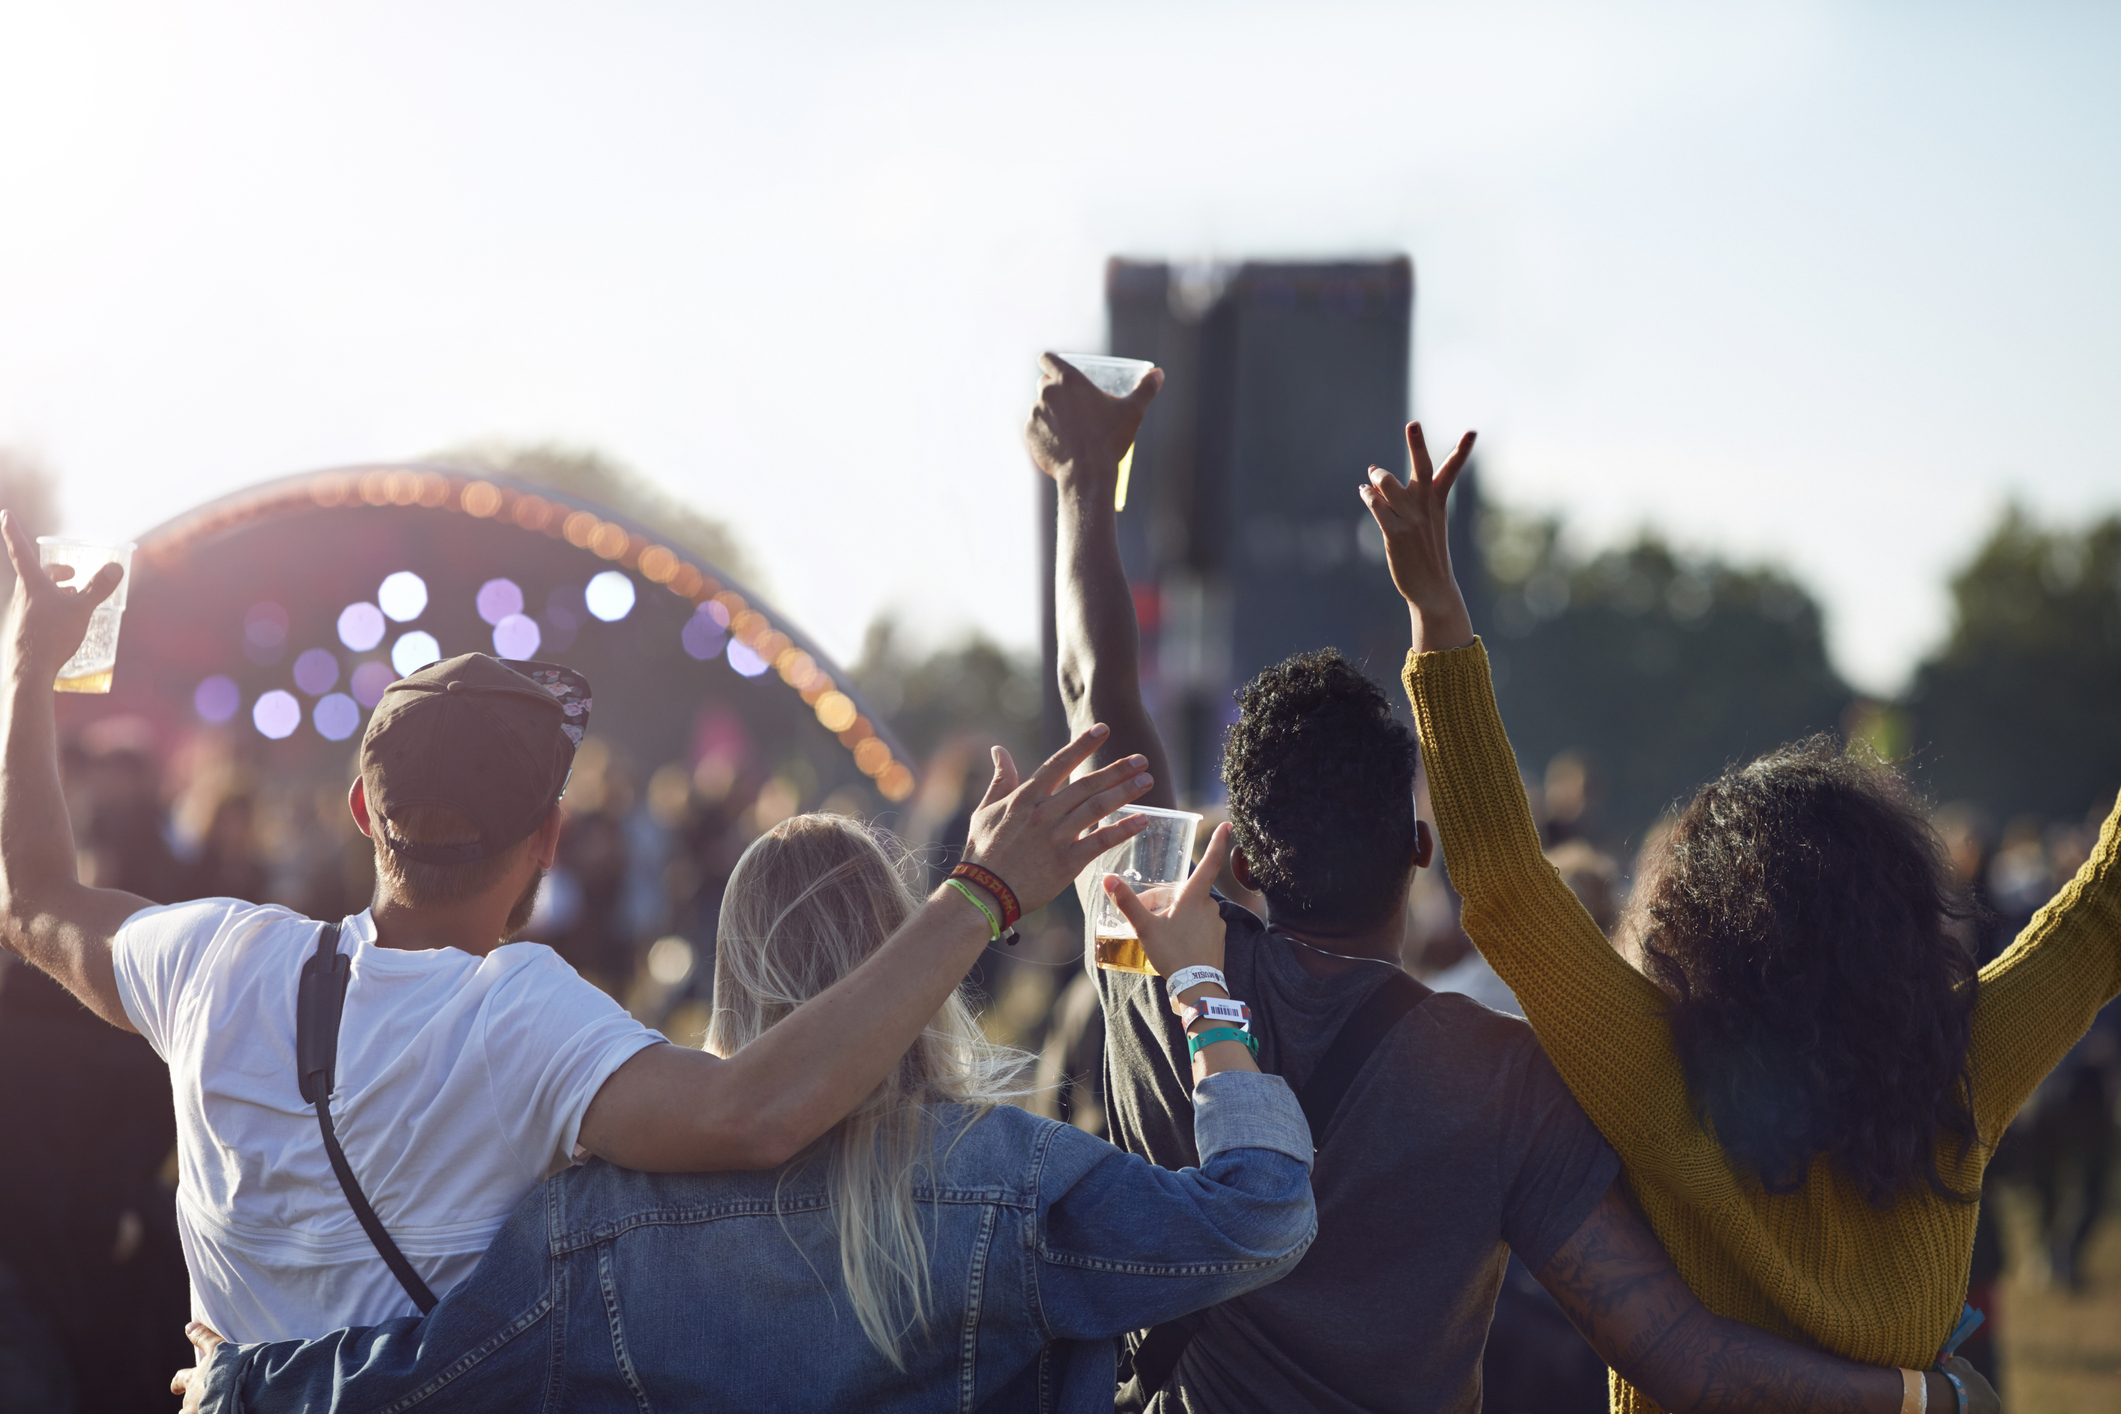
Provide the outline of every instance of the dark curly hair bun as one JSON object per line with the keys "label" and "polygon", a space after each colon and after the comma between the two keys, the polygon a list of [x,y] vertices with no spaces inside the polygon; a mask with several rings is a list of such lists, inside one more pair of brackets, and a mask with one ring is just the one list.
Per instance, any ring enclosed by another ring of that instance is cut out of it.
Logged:
{"label": "dark curly hair bun", "polygon": [[1899,775],[1874,756],[1824,735],[1777,750],[1704,786],[1678,818],[1629,909],[1649,974],[1672,998],[1669,1027],[1698,1115],[1730,1156],[1774,1192],[1794,1191],[1823,1155],[1875,1205],[1885,1206],[1911,1187],[1971,1202],[1944,1182],[1937,1162],[1941,1143],[1963,1152],[1977,1142],[1966,1064],[1976,992],[1975,964],[1947,927],[1967,906],[1921,808]]}
{"label": "dark curly hair bun", "polygon": [[1384,692],[1338,652],[1329,649],[1295,656],[1267,669],[1235,695],[1242,714],[1226,740],[1223,771],[1236,846],[1244,852],[1251,876],[1279,919],[1330,929],[1353,929],[1375,924],[1403,905],[1415,844],[1413,789],[1419,750],[1410,728],[1395,719]]}

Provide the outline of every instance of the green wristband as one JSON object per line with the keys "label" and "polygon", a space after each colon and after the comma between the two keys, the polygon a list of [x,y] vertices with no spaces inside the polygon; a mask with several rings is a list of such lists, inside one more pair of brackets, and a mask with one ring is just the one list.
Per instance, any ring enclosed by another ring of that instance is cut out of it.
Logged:
{"label": "green wristband", "polygon": [[952,888],[975,906],[990,924],[990,942],[998,940],[1001,935],[1001,922],[994,909],[978,896],[972,888],[955,878],[949,878],[944,881],[947,886]]}
{"label": "green wristband", "polygon": [[1237,1041],[1245,1045],[1256,1061],[1258,1044],[1254,1036],[1232,1027],[1216,1027],[1188,1038],[1189,1055],[1196,1058],[1205,1046],[1222,1041]]}

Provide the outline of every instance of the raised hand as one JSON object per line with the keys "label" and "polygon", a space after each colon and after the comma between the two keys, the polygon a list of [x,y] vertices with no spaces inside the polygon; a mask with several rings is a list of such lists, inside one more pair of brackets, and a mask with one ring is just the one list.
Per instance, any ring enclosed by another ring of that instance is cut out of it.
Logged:
{"label": "raised hand", "polygon": [[1117,875],[1107,873],[1101,883],[1125,917],[1132,923],[1152,966],[1165,978],[1188,966],[1205,965],[1220,970],[1224,962],[1225,930],[1219,907],[1210,891],[1226,861],[1230,846],[1231,825],[1218,824],[1202,857],[1183,885],[1149,890],[1152,897],[1146,900]]}
{"label": "raised hand", "polygon": [[0,533],[18,581],[7,616],[6,647],[8,671],[21,681],[48,689],[60,670],[81,646],[92,613],[115,589],[123,573],[117,564],[106,564],[80,589],[60,582],[71,577],[72,569],[55,565],[49,572],[40,563],[36,548],[9,511],[0,511]]}
{"label": "raised hand", "polygon": [[1449,492],[1469,458],[1477,434],[1468,430],[1440,469],[1433,466],[1419,422],[1408,424],[1406,436],[1413,468],[1411,482],[1403,483],[1383,469],[1372,465],[1359,493],[1384,535],[1391,578],[1409,607],[1417,652],[1462,647],[1473,642],[1473,632],[1465,602],[1454,577],[1449,555],[1447,509]]}
{"label": "raised hand", "polygon": [[1113,481],[1120,458],[1134,442],[1147,409],[1165,378],[1160,369],[1151,369],[1126,397],[1114,397],[1100,390],[1079,371],[1048,352],[1040,360],[1043,378],[1024,432],[1024,441],[1035,465],[1046,474],[1064,482],[1083,477]]}
{"label": "raised hand", "polygon": [[1154,783],[1142,755],[1132,755],[1071,782],[1068,775],[1097,749],[1109,731],[1102,723],[1090,727],[1020,784],[1014,761],[1004,747],[994,747],[995,774],[972,820],[963,857],[998,874],[1012,889],[1027,914],[1049,902],[1100,854],[1140,832],[1149,823],[1146,816],[1136,815],[1099,829],[1099,820],[1148,791]]}

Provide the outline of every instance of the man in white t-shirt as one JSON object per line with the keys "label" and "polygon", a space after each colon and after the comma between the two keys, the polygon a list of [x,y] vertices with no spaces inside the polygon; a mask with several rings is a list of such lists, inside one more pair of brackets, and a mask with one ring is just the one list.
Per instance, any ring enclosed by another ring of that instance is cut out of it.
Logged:
{"label": "man in white t-shirt", "polygon": [[[530,1187],[581,1155],[651,1171],[777,1167],[830,1128],[884,1078],[998,931],[971,895],[943,888],[864,965],[731,1059],[664,1043],[542,945],[506,941],[524,925],[561,833],[560,799],[590,707],[587,683],[567,669],[466,654],[392,683],[369,721],[348,803],[361,830],[376,840],[378,885],[373,907],[340,923],[335,948],[351,962],[328,1106],[350,1173],[416,1278],[441,1296],[465,1276]],[[297,995],[326,926],[277,907],[221,898],[157,907],[134,895],[80,884],[58,771],[51,685],[119,574],[109,565],[79,591],[54,581],[11,516],[0,516],[18,584],[7,618],[0,724],[0,942],[54,977],[107,1022],[144,1035],[169,1065],[179,1132],[179,1216],[197,1319],[239,1342],[292,1338],[414,1314],[414,1302],[357,1219],[296,1076]],[[1022,782],[1004,751],[965,850],[1033,909],[1139,824],[1091,827],[1150,786],[1139,757],[1068,782],[1104,734],[1095,728]],[[1001,896],[977,896],[1003,916]]]}

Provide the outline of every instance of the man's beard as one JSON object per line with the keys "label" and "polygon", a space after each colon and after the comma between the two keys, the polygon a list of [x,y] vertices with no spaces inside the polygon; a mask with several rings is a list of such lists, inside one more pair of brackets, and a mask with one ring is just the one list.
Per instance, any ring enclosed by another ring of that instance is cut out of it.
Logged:
{"label": "man's beard", "polygon": [[528,924],[534,911],[545,872],[542,868],[535,873],[509,911],[503,929],[503,940],[514,940]]}

